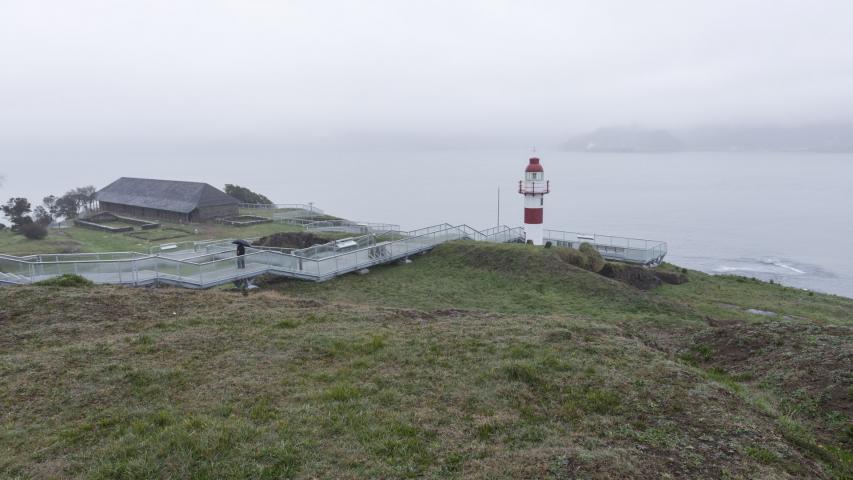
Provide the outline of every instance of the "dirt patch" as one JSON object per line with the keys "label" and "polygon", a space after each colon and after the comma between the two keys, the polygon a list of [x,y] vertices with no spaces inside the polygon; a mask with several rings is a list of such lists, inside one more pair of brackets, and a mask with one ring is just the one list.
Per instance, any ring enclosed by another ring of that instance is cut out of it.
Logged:
{"label": "dirt patch", "polygon": [[682,273],[657,270],[653,271],[657,277],[664,283],[675,285],[683,284],[688,282],[688,278],[686,274]]}
{"label": "dirt patch", "polygon": [[654,271],[642,267],[613,263],[608,263],[602,269],[600,273],[604,276],[633,286],[642,290],[650,290],[658,286],[663,282],[656,276]]}
{"label": "dirt patch", "polygon": [[263,237],[253,244],[255,245],[271,247],[286,248],[306,248],[311,246],[330,242],[332,239],[325,237],[315,235],[311,233],[299,232],[289,232],[287,233],[278,233]]}
{"label": "dirt patch", "polygon": [[445,317],[453,318],[457,318],[472,315],[470,314],[474,313],[468,310],[458,309],[440,309],[430,312],[434,315]]}
{"label": "dirt patch", "polygon": [[650,290],[664,283],[678,285],[688,282],[688,278],[686,274],[648,268],[636,265],[630,265],[621,263],[609,262],[598,272],[603,276],[628,284],[642,290]]}
{"label": "dirt patch", "polygon": [[853,328],[840,326],[824,326],[787,320],[769,320],[759,323],[708,321],[715,328],[696,335],[686,355],[704,368],[715,369],[733,378],[773,391],[787,400],[786,408],[811,418],[819,426],[818,435],[853,446],[853,438],[846,432],[853,413]]}
{"label": "dirt patch", "polygon": [[431,313],[415,309],[393,308],[384,308],[380,310],[385,315],[388,320],[400,320],[425,321],[435,320],[435,316]]}

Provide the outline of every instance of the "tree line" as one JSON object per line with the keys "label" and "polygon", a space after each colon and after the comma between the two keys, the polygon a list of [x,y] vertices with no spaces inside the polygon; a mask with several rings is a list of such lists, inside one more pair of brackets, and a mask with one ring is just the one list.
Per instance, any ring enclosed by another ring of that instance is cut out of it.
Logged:
{"label": "tree line", "polygon": [[[28,199],[23,197],[12,197],[4,204],[0,205],[2,212],[10,221],[12,230],[23,234],[30,238],[44,238],[47,234],[47,227],[56,220],[61,219],[67,220],[76,218],[84,212],[92,209],[96,202],[96,189],[92,185],[73,189],[60,196],[50,195],[42,199],[42,203],[34,207]],[[231,184],[225,184],[225,193],[237,199],[242,203],[261,204],[273,204],[270,199],[245,187]],[[0,222],[0,231],[6,227]],[[0,175],[0,185],[4,179]]]}
{"label": "tree line", "polygon": [[[96,189],[92,185],[73,189],[60,196],[50,195],[42,199],[42,204],[33,208],[29,200],[23,197],[13,197],[0,207],[3,213],[10,220],[12,230],[24,234],[29,238],[44,238],[47,234],[46,228],[56,219],[70,219],[77,218],[82,212],[92,209],[96,201],[95,197]],[[1,223],[0,227],[5,227]]]}
{"label": "tree line", "polygon": [[238,200],[242,203],[270,205],[274,203],[267,197],[261,194],[254,192],[248,188],[237,185],[230,184],[226,184],[224,189],[226,194]]}

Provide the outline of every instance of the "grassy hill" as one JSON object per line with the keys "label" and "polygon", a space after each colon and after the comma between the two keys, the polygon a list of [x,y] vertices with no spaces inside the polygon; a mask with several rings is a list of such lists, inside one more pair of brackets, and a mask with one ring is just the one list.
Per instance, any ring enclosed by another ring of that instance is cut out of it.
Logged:
{"label": "grassy hill", "polygon": [[106,287],[66,288],[35,286],[0,289],[0,477],[23,478],[404,478],[851,478],[853,383],[851,379],[853,301],[734,277],[713,277],[690,271],[687,285],[665,285],[647,293],[565,263],[558,249],[458,242],[444,245],[408,264],[379,267],[366,276],[351,275],[321,284],[269,279],[259,293]]}

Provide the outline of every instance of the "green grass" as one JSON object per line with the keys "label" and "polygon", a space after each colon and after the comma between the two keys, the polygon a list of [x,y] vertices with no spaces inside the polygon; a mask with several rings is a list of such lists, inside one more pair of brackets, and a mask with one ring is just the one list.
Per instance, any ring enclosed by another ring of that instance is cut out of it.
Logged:
{"label": "green grass", "polygon": [[90,287],[94,284],[87,279],[81,276],[72,274],[66,274],[38,282],[37,285],[44,286],[67,287]]}
{"label": "green grass", "polygon": [[[58,289],[35,286],[0,289],[0,478],[628,478],[850,478],[849,406],[853,399],[844,355],[851,350],[849,314],[853,301],[818,294],[801,296],[791,289],[689,272],[690,283],[643,292],[565,263],[552,251],[519,245],[493,246],[460,242],[440,247],[409,264],[374,268],[368,276],[348,276],[324,283],[274,282],[247,296],[235,292],[101,287]],[[769,320],[741,312],[745,308],[763,308],[798,316]]]}
{"label": "green grass", "polygon": [[752,446],[746,448],[746,453],[760,462],[764,464],[770,464],[778,461],[779,459],[778,455],[774,452],[766,448],[759,446]]}
{"label": "green grass", "polygon": [[[737,276],[716,276],[703,274],[699,272],[690,272],[690,281],[682,285],[664,285],[656,291],[660,296],[683,303],[688,303],[700,313],[710,317],[751,321],[762,320],[745,311],[750,308],[775,312],[781,316],[799,317],[815,321],[841,325],[853,325],[853,317],[849,314],[852,301],[848,298],[832,295],[821,294]],[[663,267],[673,269],[671,265]]]}
{"label": "green grass", "polygon": [[[301,227],[279,223],[270,223],[245,227],[235,227],[219,224],[174,224],[164,223],[160,229],[135,232],[154,238],[165,232],[169,234],[169,240],[149,241],[122,233],[110,233],[77,227],[72,227],[61,229],[50,229],[47,237],[42,240],[31,240],[7,230],[0,231],[0,253],[15,255],[25,255],[41,253],[57,253],[121,251],[130,251],[147,252],[150,247],[166,242],[196,241],[227,238],[252,238],[280,232],[302,231]],[[179,230],[187,232],[182,235]]]}
{"label": "green grass", "polygon": [[427,255],[416,257],[417,267],[394,265],[373,268],[376,273],[365,276],[350,275],[320,284],[295,281],[279,281],[278,286],[288,292],[331,301],[380,304],[386,306],[421,309],[471,309],[520,314],[582,313],[594,318],[605,317],[615,312],[643,321],[669,321],[674,313],[685,313],[679,322],[688,321],[694,314],[670,302],[666,302],[624,285],[574,266],[561,258],[558,248],[548,250],[520,244],[483,246],[472,242],[454,242],[436,248],[440,255]]}

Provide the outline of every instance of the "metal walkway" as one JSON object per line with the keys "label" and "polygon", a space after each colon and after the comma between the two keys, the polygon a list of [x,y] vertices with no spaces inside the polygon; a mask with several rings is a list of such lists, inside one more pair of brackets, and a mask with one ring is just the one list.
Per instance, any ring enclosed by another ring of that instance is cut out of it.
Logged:
{"label": "metal walkway", "polygon": [[[187,288],[203,289],[267,274],[314,281],[323,281],[351,272],[403,259],[431,249],[442,243],[463,239],[499,243],[524,242],[523,228],[500,226],[480,231],[465,225],[443,224],[409,232],[391,231],[379,234],[375,233],[335,241],[302,249],[290,249],[266,247],[248,247],[244,256],[237,258],[232,240],[167,244],[152,248],[148,253],[128,252],[35,255],[18,257],[0,254],[0,284],[29,284],[65,274],[77,274],[97,283],[133,285],[169,284]],[[666,242],[545,230],[545,240],[557,245],[578,248],[581,243],[591,243],[606,259],[648,265],[659,265],[666,253]]]}
{"label": "metal walkway", "polygon": [[260,247],[248,247],[245,256],[237,258],[232,240],[190,244],[186,247],[143,254],[135,252],[121,252],[82,254],[56,254],[19,257],[0,255],[0,283],[13,284],[29,284],[65,274],[77,274],[97,283],[135,285],[168,284],[189,288],[208,288],[265,274],[317,281],[325,281],[340,275],[377,265],[396,261],[431,249],[441,243],[462,239],[497,242],[523,241],[523,232],[520,228],[498,227],[485,231],[479,231],[466,225],[454,226],[443,224],[409,232],[390,232],[386,235],[371,234],[298,250]]}
{"label": "metal walkway", "polygon": [[659,265],[667,253],[667,244],[662,241],[640,239],[593,234],[586,234],[554,230],[543,230],[544,241],[550,241],[554,245],[578,249],[582,243],[590,243],[605,259],[609,260],[640,264],[648,266]]}

